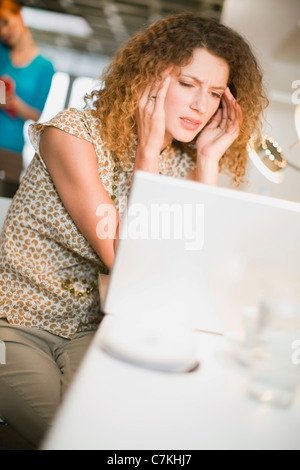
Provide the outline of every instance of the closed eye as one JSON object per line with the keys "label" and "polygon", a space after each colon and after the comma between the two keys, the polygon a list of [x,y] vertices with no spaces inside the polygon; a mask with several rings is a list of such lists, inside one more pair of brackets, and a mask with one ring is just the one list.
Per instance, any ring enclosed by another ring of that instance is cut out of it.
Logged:
{"label": "closed eye", "polygon": [[186,87],[193,87],[193,85],[192,84],[180,81],[179,80],[180,85]]}

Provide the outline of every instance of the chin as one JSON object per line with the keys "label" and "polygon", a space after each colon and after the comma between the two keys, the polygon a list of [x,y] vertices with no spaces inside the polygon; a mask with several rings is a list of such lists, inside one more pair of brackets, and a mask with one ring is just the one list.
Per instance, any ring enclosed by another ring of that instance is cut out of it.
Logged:
{"label": "chin", "polygon": [[179,142],[184,143],[193,143],[196,138],[198,134],[196,134],[192,136],[185,136],[181,134],[182,135],[174,135],[173,139]]}

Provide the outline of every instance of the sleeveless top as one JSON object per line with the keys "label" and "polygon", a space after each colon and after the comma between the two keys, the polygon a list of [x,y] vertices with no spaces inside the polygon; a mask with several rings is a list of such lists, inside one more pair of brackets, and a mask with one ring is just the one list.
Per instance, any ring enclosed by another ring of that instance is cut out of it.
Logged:
{"label": "sleeveless top", "polygon": [[[12,324],[40,328],[70,340],[76,332],[96,329],[102,317],[98,285],[99,273],[108,273],[107,268],[77,227],[66,210],[56,190],[50,175],[39,152],[39,140],[46,126],[51,126],[92,143],[97,157],[99,177],[104,187],[112,197],[120,214],[122,209],[119,205],[119,196],[128,196],[134,167],[135,151],[127,163],[119,162],[117,167],[114,155],[106,148],[101,136],[101,124],[94,111],[70,108],[61,112],[48,122],[32,124],[29,130],[30,139],[36,153],[28,167],[9,209],[0,237],[0,318],[5,318]],[[171,147],[160,154],[160,172],[165,175],[184,178],[189,170],[194,168],[194,162],[190,157]],[[81,162],[84,166],[84,154]]]}

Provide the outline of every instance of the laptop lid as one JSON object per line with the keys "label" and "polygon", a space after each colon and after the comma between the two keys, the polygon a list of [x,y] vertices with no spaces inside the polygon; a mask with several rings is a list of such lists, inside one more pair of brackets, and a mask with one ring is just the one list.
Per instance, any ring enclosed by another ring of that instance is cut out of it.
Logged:
{"label": "laptop lid", "polygon": [[214,187],[193,182],[139,171],[135,173],[126,213],[121,224],[120,238],[103,308],[107,314],[131,318],[135,317],[148,322],[161,321],[182,323],[196,329],[216,332],[237,331],[242,330],[242,313],[245,308],[258,305],[261,298],[271,295],[288,294],[298,295],[300,290],[300,204],[224,188]]}

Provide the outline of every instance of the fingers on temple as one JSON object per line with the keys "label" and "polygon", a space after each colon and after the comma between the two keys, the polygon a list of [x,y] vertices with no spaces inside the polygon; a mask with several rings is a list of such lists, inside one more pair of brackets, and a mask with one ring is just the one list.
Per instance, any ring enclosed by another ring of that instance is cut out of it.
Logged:
{"label": "fingers on temple", "polygon": [[223,96],[223,103],[224,117],[226,118],[227,126],[232,130],[239,130],[242,122],[243,114],[242,116],[242,111],[240,106],[235,99],[228,88],[227,88],[224,95]]}
{"label": "fingers on temple", "polygon": [[141,96],[141,98],[139,103],[142,108],[146,107],[147,105],[151,106],[155,105],[164,101],[168,88],[171,78],[170,74],[174,67],[169,67],[163,72],[161,80],[157,80],[147,87],[145,89]]}

